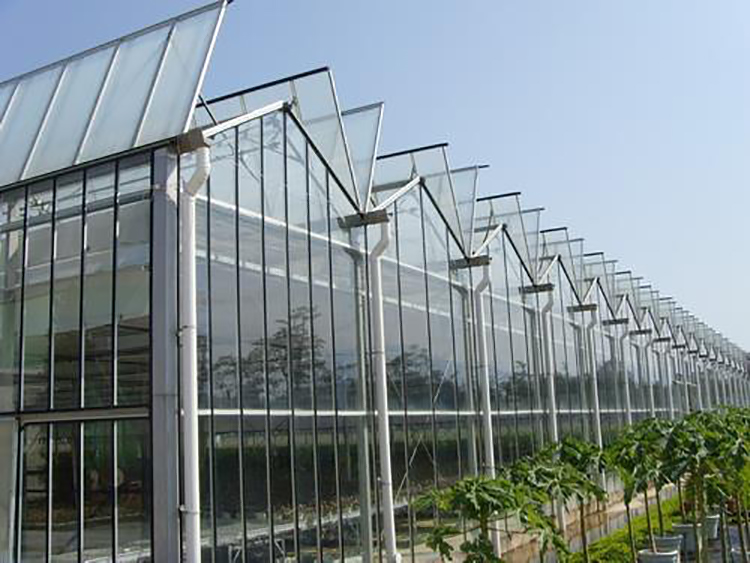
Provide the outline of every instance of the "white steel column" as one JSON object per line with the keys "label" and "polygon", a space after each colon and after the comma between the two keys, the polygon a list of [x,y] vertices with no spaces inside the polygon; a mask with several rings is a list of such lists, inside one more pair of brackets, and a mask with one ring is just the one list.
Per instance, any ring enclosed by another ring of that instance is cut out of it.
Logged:
{"label": "white steel column", "polygon": [[599,398],[598,381],[595,341],[595,332],[599,325],[598,313],[596,310],[591,312],[591,319],[586,328],[589,361],[592,380],[591,382],[593,409],[594,407],[594,429],[595,443],[599,448],[603,448],[603,437],[601,421],[601,411]]}
{"label": "white steel column", "polygon": [[654,366],[651,360],[651,355],[652,341],[649,341],[643,348],[643,359],[648,380],[649,402],[649,407],[650,415],[653,419],[656,415],[654,389],[654,376],[658,366]]}
{"label": "white steel column", "polygon": [[383,517],[383,532],[387,563],[396,563],[401,561],[401,557],[397,550],[394,509],[391,461],[391,453],[385,343],[385,337],[381,258],[390,243],[390,227],[388,222],[382,222],[381,227],[381,237],[369,256],[372,299],[372,335],[373,339],[372,362],[374,370],[378,431],[378,443],[379,449],[381,498]]}
{"label": "white steel column", "polygon": [[674,360],[671,352],[664,352],[663,358],[663,362],[666,375],[666,383],[668,392],[667,395],[669,419],[674,421],[675,415],[673,388],[673,374]]}
{"label": "white steel column", "polygon": [[554,357],[554,348],[552,324],[552,308],[554,304],[553,292],[549,292],[547,302],[541,311],[541,325],[543,338],[544,352],[544,365],[547,373],[548,415],[551,439],[555,443],[559,442],[558,415],[557,417],[555,370]]}
{"label": "white steel column", "polygon": [[178,271],[176,250],[178,239],[177,210],[178,199],[177,156],[172,150],[159,150],[154,153],[152,202],[151,321],[152,352],[151,357],[151,446],[154,453],[152,466],[153,498],[153,561],[180,561],[179,425],[178,366],[178,318],[177,287]]}
{"label": "white steel column", "polygon": [[690,368],[694,375],[694,380],[696,385],[697,391],[697,407],[699,411],[704,411],[704,404],[702,384],[702,379],[698,367],[697,357],[693,355],[689,355]]}
{"label": "white steel column", "polygon": [[[548,416],[551,441],[559,444],[558,412],[557,412],[553,331],[552,310],[554,303],[554,291],[549,291],[547,302],[541,310],[541,325],[544,350],[542,364],[545,368],[547,375],[546,379],[548,398]],[[555,508],[558,527],[562,530],[566,530],[565,506],[561,500],[556,500]]]}
{"label": "white steel column", "polygon": [[[482,423],[485,459],[485,472],[488,477],[495,478],[496,474],[491,404],[490,381],[490,373],[487,349],[484,303],[484,292],[490,285],[489,265],[482,266],[482,277],[476,287],[474,293],[475,317],[477,340],[477,350],[478,354],[477,363],[481,395]],[[492,532],[492,538],[495,554],[499,557],[501,553],[500,535],[499,530],[495,529]]]}
{"label": "white steel column", "polygon": [[627,329],[626,327],[623,333],[619,338],[620,369],[622,377],[624,378],[625,385],[624,389],[625,395],[626,419],[628,426],[632,426],[633,422],[630,389],[630,380],[627,373],[625,357],[626,349],[625,344],[628,343],[628,353],[631,352],[629,347],[630,345]]}

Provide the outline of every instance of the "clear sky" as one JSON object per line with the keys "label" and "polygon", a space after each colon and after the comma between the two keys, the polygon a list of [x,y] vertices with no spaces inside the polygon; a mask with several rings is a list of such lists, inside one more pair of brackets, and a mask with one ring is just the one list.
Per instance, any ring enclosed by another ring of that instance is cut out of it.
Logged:
{"label": "clear sky", "polygon": [[[388,151],[448,140],[452,165],[491,164],[481,180],[483,194],[522,190],[524,206],[545,206],[544,227],[569,226],[573,235],[585,237],[587,251],[603,251],[648,281],[746,349],[750,350],[750,311],[748,246],[750,235],[750,2],[743,0],[474,0],[285,1],[236,0],[230,7],[204,90],[208,97],[326,64],[333,69],[344,108],[380,100],[387,102],[381,150]],[[0,81],[202,4],[201,0],[0,0]]]}

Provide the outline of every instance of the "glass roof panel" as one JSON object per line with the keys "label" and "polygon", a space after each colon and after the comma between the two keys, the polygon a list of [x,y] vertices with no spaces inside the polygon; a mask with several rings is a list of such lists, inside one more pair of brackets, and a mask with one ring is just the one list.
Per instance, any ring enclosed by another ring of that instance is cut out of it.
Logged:
{"label": "glass roof panel", "polygon": [[0,126],[1,126],[6,109],[16,87],[16,83],[7,83],[4,85],[0,85]]}
{"label": "glass roof panel", "polygon": [[523,234],[527,249],[528,263],[532,278],[536,282],[540,273],[539,268],[539,259],[541,251],[540,238],[540,225],[541,209],[532,209],[522,211],[522,217],[524,229]]}
{"label": "glass roof panel", "polygon": [[202,103],[195,115],[195,125],[200,126],[213,124],[212,116],[218,121],[223,121],[261,108],[278,101],[289,101],[294,103],[293,112],[303,125],[317,148],[325,158],[342,187],[353,202],[359,204],[359,197],[348,145],[332,75],[329,69],[322,68],[211,100],[207,102],[209,113]]}
{"label": "glass roof panel", "polygon": [[145,117],[138,141],[139,145],[151,143],[170,136],[173,131],[182,131],[186,129],[197,97],[195,88],[176,89],[171,85],[183,83],[190,85],[201,84],[206,69],[209,54],[216,34],[217,24],[217,15],[215,10],[208,10],[189,18],[176,21],[169,43]]}
{"label": "glass roof panel", "polygon": [[473,235],[473,252],[478,249],[499,225],[505,225],[505,231],[510,242],[514,248],[529,276],[532,277],[527,240],[524,223],[524,213],[521,209],[519,193],[511,193],[479,198],[476,205]]}
{"label": "glass roof panel", "polygon": [[0,126],[0,185],[12,183],[20,178],[25,163],[34,143],[35,138],[42,124],[46,111],[60,78],[61,67],[56,66],[30,76],[20,82]]}
{"label": "glass roof panel", "polygon": [[472,243],[473,235],[474,218],[478,185],[479,166],[474,166],[466,168],[451,170],[451,178],[455,193],[458,213],[462,230],[462,237],[467,250],[467,254],[471,254],[473,247]]}
{"label": "glass roof panel", "polygon": [[416,175],[420,176],[426,192],[430,196],[456,242],[463,249],[460,225],[444,144],[428,147],[381,156],[377,160],[374,185],[372,190],[374,202],[379,203],[387,197],[392,190],[404,185]]}
{"label": "glass roof panel", "polygon": [[374,167],[377,151],[384,107],[383,102],[343,111],[342,119],[350,151],[354,173],[359,192],[359,200],[367,212],[372,206],[370,195],[374,173]]}
{"label": "glass roof panel", "polygon": [[574,286],[577,297],[582,299],[588,287],[583,270],[583,239],[571,239],[566,227],[552,229],[548,229],[541,232],[542,236],[540,262],[542,269],[555,255],[560,255],[564,267]]}
{"label": "glass roof panel", "polygon": [[64,168],[75,161],[77,151],[84,134],[115,49],[113,46],[95,52],[88,56],[73,60],[67,66],[53,105],[49,111],[44,128],[43,134],[39,136],[38,142],[30,159],[25,175],[31,177],[53,170]]}
{"label": "glass roof panel", "polygon": [[159,69],[161,60],[168,44],[167,40],[171,30],[167,27],[160,27],[143,35],[124,42],[119,47],[96,109],[94,119],[80,152],[80,160],[87,161],[103,154],[113,154],[127,149],[133,146],[141,119]]}
{"label": "glass roof panel", "polygon": [[[227,2],[222,0],[12,79],[0,84],[0,186],[170,137],[184,133],[190,119],[216,33]],[[175,47],[167,49],[168,38],[173,35]]]}

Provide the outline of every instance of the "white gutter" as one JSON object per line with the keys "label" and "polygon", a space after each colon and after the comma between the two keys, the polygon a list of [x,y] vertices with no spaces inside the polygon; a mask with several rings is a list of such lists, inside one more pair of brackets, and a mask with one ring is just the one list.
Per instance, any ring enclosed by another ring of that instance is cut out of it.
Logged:
{"label": "white gutter", "polygon": [[195,196],[208,179],[211,169],[210,150],[208,146],[200,146],[194,152],[196,159],[196,169],[180,193],[180,233],[182,257],[180,266],[181,358],[181,382],[183,461],[183,487],[184,501],[182,506],[184,535],[183,542],[186,563],[201,563],[199,451],[197,335],[196,247]]}
{"label": "white gutter", "polygon": [[385,347],[385,337],[381,257],[387,249],[391,239],[389,222],[382,222],[381,227],[381,238],[372,250],[369,256],[372,300],[373,339],[372,359],[374,370],[378,429],[378,443],[379,449],[381,498],[383,514],[383,530],[387,563],[400,563],[401,557],[397,550],[396,539],[391,462],[391,457]]}
{"label": "white gutter", "polygon": [[[487,476],[494,479],[496,474],[491,406],[490,379],[485,322],[485,317],[483,295],[484,290],[490,285],[489,265],[485,264],[482,269],[482,277],[474,290],[474,301],[477,331],[478,371],[480,386],[483,434],[485,457],[485,471]],[[492,541],[496,556],[501,556],[501,547],[499,530],[496,525],[492,533]]]}

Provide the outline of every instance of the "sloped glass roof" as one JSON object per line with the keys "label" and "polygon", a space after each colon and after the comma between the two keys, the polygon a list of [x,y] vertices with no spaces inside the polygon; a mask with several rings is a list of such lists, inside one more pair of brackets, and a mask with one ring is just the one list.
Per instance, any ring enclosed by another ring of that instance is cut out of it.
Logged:
{"label": "sloped glass roof", "polygon": [[359,200],[362,206],[362,210],[366,212],[370,210],[371,206],[370,194],[374,175],[375,161],[377,153],[384,106],[383,102],[342,111],[342,120],[350,150],[354,174],[359,192]]}
{"label": "sloped glass roof", "polygon": [[0,186],[8,184],[176,136],[187,130],[227,2],[222,0],[4,82],[0,84]]}
{"label": "sloped glass roof", "polygon": [[436,145],[379,156],[376,165],[374,186],[372,190],[376,203],[382,200],[382,193],[405,184],[417,175],[421,177],[424,188],[433,201],[435,206],[445,222],[452,236],[461,248],[467,253],[462,240],[462,232],[447,159],[445,144]]}
{"label": "sloped glass roof", "polygon": [[599,278],[599,283],[610,309],[614,310],[617,305],[614,293],[613,281],[615,266],[615,261],[607,261],[603,252],[584,253],[583,258],[584,278],[588,284],[593,282],[595,278]]}
{"label": "sloped glass roof", "polygon": [[584,296],[587,286],[585,280],[583,260],[583,239],[576,239],[570,238],[567,227],[541,230],[542,238],[541,261],[552,260],[556,254],[560,256],[564,267],[573,282],[576,295],[580,300]]}
{"label": "sloped glass roof", "polygon": [[499,226],[504,225],[505,231],[523,266],[531,279],[532,275],[529,263],[529,256],[525,233],[523,213],[518,192],[481,197],[477,199],[474,220],[472,253],[476,253],[478,250]]}
{"label": "sloped glass roof", "polygon": [[478,191],[478,179],[480,166],[472,166],[463,168],[451,170],[452,181],[455,192],[457,204],[457,208],[461,226],[463,240],[466,247],[467,254],[471,254],[474,248],[472,243],[473,237],[473,230],[477,191]]}
{"label": "sloped glass roof", "polygon": [[360,200],[349,147],[332,74],[328,68],[321,68],[233,93],[209,100],[204,104],[200,104],[195,114],[195,126],[204,126],[213,124],[214,120],[223,121],[254,111],[279,101],[293,102],[293,113],[302,124],[317,148],[328,163],[342,188],[355,206],[360,209],[364,206]]}

